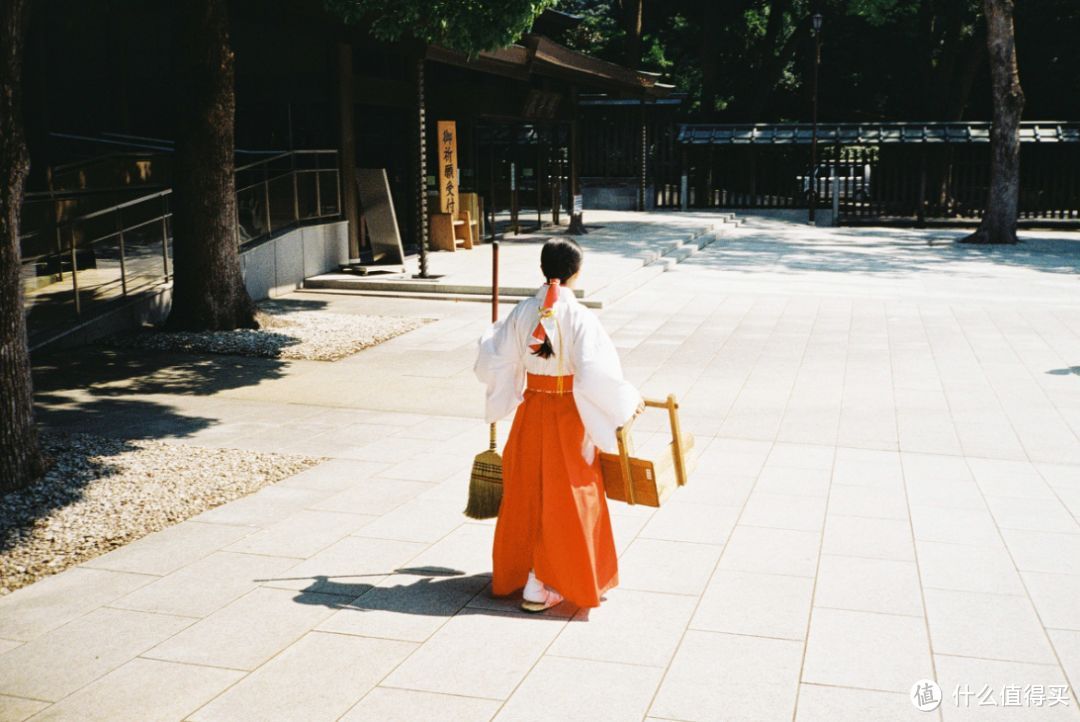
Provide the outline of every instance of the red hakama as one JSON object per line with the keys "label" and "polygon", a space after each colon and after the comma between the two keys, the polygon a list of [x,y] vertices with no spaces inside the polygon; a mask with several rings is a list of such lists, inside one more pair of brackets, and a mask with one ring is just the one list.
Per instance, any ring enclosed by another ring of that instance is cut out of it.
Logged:
{"label": "red hakama", "polygon": [[603,483],[599,473],[598,456],[591,465],[581,455],[586,433],[572,394],[573,376],[549,376],[529,374],[523,402],[517,409],[503,455],[504,492],[495,532],[493,555],[493,595],[506,596],[524,587],[531,568],[540,581],[562,594],[565,599],[581,607],[597,607],[604,592],[617,585],[617,559]]}

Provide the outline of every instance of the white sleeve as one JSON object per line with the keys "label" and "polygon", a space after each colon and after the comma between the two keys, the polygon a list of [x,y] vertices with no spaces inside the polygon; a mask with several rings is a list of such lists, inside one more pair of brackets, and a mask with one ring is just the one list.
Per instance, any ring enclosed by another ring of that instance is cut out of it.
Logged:
{"label": "white sleeve", "polygon": [[641,396],[635,387],[624,379],[618,354],[610,338],[596,317],[590,313],[584,317],[574,348],[573,357],[574,377],[574,395],[583,422],[594,444],[602,450],[611,453],[616,452],[615,429],[630,420],[641,401]]}
{"label": "white sleeve", "polygon": [[477,359],[474,366],[474,372],[478,379],[487,386],[485,418],[488,423],[492,423],[512,413],[522,401],[526,377],[523,354],[525,340],[519,331],[520,304],[505,318],[489,326],[480,339]]}

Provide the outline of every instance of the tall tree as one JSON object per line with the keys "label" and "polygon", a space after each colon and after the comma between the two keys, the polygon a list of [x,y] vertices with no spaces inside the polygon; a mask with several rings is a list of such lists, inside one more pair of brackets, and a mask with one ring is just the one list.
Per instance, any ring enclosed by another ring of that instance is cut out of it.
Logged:
{"label": "tall tree", "polygon": [[624,25],[626,36],[626,55],[625,62],[628,67],[636,69],[641,66],[643,18],[643,0],[623,0]]}
{"label": "tall tree", "polygon": [[972,243],[1015,243],[1018,213],[1020,174],[1020,150],[1019,127],[1025,100],[1019,78],[1015,40],[1013,0],[984,0],[987,35],[987,43],[993,103],[990,180],[986,209],[977,230],[963,240]]}
{"label": "tall tree", "polygon": [[325,6],[347,22],[367,21],[374,36],[378,39],[391,42],[407,38],[440,44],[458,51],[473,54],[510,45],[528,31],[536,17],[546,8],[554,6],[557,0],[324,0]]}
{"label": "tall tree", "polygon": [[44,468],[33,414],[32,385],[21,279],[20,213],[30,162],[23,131],[21,99],[21,82],[24,39],[31,0],[3,0],[0,4],[0,493],[22,488],[40,476]]}
{"label": "tall tree", "polygon": [[721,71],[720,65],[722,45],[718,40],[721,23],[721,3],[706,2],[703,11],[700,40],[701,96],[700,109],[705,119],[711,119],[716,109],[716,102]]}
{"label": "tall tree", "polygon": [[234,57],[229,40],[227,0],[187,0],[179,4],[178,41],[179,62],[178,73],[181,103],[174,165],[173,224],[175,242],[173,307],[166,324],[171,330],[221,330],[258,327],[254,305],[242,280],[236,231],[236,206],[234,164],[234,128],[235,114]]}

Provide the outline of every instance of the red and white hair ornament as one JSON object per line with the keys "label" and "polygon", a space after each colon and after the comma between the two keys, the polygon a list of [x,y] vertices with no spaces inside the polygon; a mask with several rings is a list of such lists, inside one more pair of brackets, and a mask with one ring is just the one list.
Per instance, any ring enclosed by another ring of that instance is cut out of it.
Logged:
{"label": "red and white hair ornament", "polygon": [[534,352],[539,351],[547,337],[547,333],[543,325],[543,319],[554,315],[553,307],[559,296],[559,290],[560,282],[558,278],[548,279],[548,285],[543,304],[539,310],[540,320],[532,333],[532,337],[530,341],[529,348]]}

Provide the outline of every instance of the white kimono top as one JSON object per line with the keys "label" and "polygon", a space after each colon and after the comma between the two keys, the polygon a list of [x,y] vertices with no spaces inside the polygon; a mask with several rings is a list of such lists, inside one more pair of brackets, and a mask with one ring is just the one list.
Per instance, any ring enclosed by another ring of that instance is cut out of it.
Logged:
{"label": "white kimono top", "polygon": [[523,400],[527,373],[551,376],[573,374],[573,398],[586,433],[582,449],[584,459],[592,464],[596,448],[609,453],[617,453],[615,430],[631,418],[641,401],[641,395],[623,376],[619,357],[611,340],[592,311],[579,303],[571,289],[560,286],[558,299],[554,305],[554,317],[542,320],[549,341],[555,353],[548,360],[535,355],[527,347],[537,323],[547,289],[545,284],[534,297],[519,302],[506,318],[491,325],[479,340],[479,354],[473,370],[479,379],[487,385],[485,417],[488,423],[493,423],[514,411]]}

